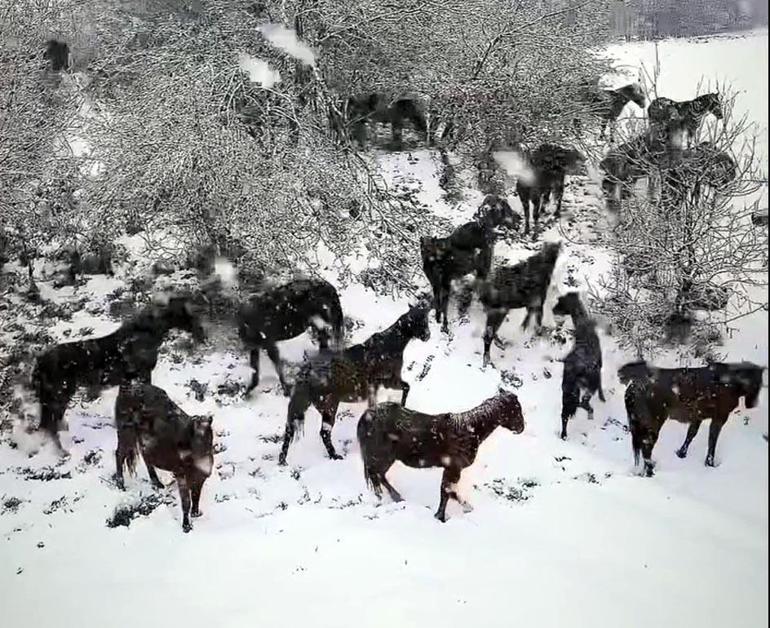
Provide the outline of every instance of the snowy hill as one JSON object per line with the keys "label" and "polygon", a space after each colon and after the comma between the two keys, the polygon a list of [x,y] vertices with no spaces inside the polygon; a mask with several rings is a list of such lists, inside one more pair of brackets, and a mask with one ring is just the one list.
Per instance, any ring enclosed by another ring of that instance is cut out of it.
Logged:
{"label": "snowy hill", "polygon": [[[657,475],[645,480],[634,473],[618,366],[634,357],[620,350],[615,339],[602,330],[604,404],[594,399],[595,420],[579,411],[566,442],[559,440],[561,362],[571,345],[567,326],[555,322],[549,311],[556,295],[577,286],[581,290],[609,271],[614,255],[604,241],[598,185],[587,177],[572,177],[560,226],[548,219],[544,240],[562,239],[566,247],[552,283],[545,322],[552,330],[540,338],[520,331],[521,309],[512,312],[498,333],[507,343],[491,350],[495,367],[481,368],[483,312],[475,301],[464,325],[450,305],[450,337],[443,335],[433,319],[429,342],[413,341],[406,350],[404,378],[412,384],[408,407],[432,413],[469,409],[493,394],[501,383],[516,386],[528,427],[520,436],[499,429],[481,446],[476,463],[465,471],[458,489],[475,507],[471,514],[450,503],[446,525],[434,520],[441,470],[414,470],[397,463],[388,476],[405,498],[404,503],[378,502],[366,486],[354,430],[366,404],[342,404],[332,435],[343,461],[327,460],[318,432],[321,422],[315,410],[308,411],[304,434],[292,447],[287,468],[276,464],[287,406],[271,363],[263,354],[261,383],[253,400],[242,400],[242,389],[250,376],[247,357],[232,331],[179,362],[166,350],[152,379],[189,413],[213,412],[216,444],[215,471],[204,487],[201,517],[190,535],[181,534],[176,489],[171,482],[154,511],[123,526],[107,527],[116,507],[154,493],[142,465],[123,493],[112,482],[116,438],[111,416],[116,389],[93,402],[75,403],[66,414],[70,432],[63,439],[72,456],[61,464],[48,448],[36,453],[34,438],[20,435],[18,448],[0,443],[0,618],[8,627],[81,626],[295,627],[528,626],[534,627],[763,626],[768,621],[768,462],[766,389],[756,410],[736,411],[721,434],[715,470],[704,467],[707,433],[703,428],[683,461],[673,454],[686,433],[682,424],[666,423],[656,447]],[[767,76],[757,65],[767,62],[767,33],[747,39],[670,43],[672,64],[688,68],[688,75],[662,74],[659,89],[674,98],[688,94],[726,48],[737,56],[723,59],[719,72],[744,86],[738,104],[766,128]],[[443,202],[429,152],[381,156],[385,176],[412,189],[435,214],[458,225],[474,213],[482,197],[471,190],[456,208]],[[356,323],[346,342],[357,343],[392,323],[408,305],[354,284],[340,292],[344,313]],[[729,360],[748,359],[767,365],[767,312],[747,318],[722,349]],[[111,331],[116,322],[84,311],[48,332],[59,340],[88,326],[98,335]],[[279,345],[284,359],[296,364],[313,344],[306,335]],[[121,280],[94,279],[82,289],[94,303],[121,286]],[[520,242],[496,247],[497,257],[518,261],[540,246]],[[631,46],[612,52],[629,64],[649,59],[650,46]],[[71,290],[43,286],[46,295],[72,302]],[[748,46],[758,63],[748,69],[739,60]],[[202,401],[196,400],[190,381],[207,384]],[[660,354],[655,363],[676,366],[677,356]],[[380,400],[400,398],[396,391],[381,391]]]}

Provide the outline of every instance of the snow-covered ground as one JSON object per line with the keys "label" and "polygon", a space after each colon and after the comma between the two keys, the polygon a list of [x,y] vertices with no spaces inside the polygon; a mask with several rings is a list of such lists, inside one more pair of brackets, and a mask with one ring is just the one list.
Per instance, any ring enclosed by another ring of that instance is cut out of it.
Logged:
{"label": "snow-covered ground", "polygon": [[[502,380],[516,383],[528,427],[520,436],[499,429],[483,444],[475,464],[465,471],[459,488],[476,508],[468,515],[452,503],[446,525],[433,518],[439,495],[440,470],[413,470],[397,464],[388,476],[406,499],[402,504],[378,503],[365,486],[354,430],[364,404],[342,404],[333,436],[345,460],[328,461],[317,433],[321,421],[313,409],[308,412],[304,436],[292,447],[286,469],[275,464],[287,409],[271,364],[263,355],[262,382],[254,401],[218,392],[219,385],[245,383],[250,375],[245,352],[221,339],[180,364],[165,356],[152,378],[190,413],[213,412],[217,447],[216,469],[204,488],[201,517],[190,535],[182,534],[175,486],[167,487],[171,501],[126,527],[108,528],[104,523],[118,505],[152,492],[142,466],[123,494],[113,484],[115,434],[112,424],[113,389],[95,403],[73,406],[66,416],[71,430],[64,440],[73,457],[55,470],[68,476],[50,481],[24,479],[18,468],[38,469],[58,462],[48,450],[28,458],[30,443],[0,447],[0,615],[6,627],[90,626],[288,627],[535,626],[540,627],[765,626],[768,619],[768,464],[766,391],[757,410],[735,413],[720,437],[717,469],[704,468],[707,430],[702,428],[685,461],[673,455],[685,435],[683,425],[667,423],[656,448],[658,474],[651,480],[634,475],[617,366],[630,358],[603,332],[605,405],[595,400],[596,418],[590,423],[582,413],[570,424],[570,440],[559,441],[561,358],[570,347],[520,332],[521,311],[514,311],[500,331],[506,349],[492,348],[493,368],[481,369],[481,312],[474,304],[468,324],[459,325],[452,310],[452,337],[444,337],[432,320],[430,341],[411,343],[405,355],[405,378],[412,383],[409,407],[431,413],[469,409],[495,393]],[[737,100],[760,124],[767,125],[767,33],[747,38],[660,44],[671,56],[661,76],[660,92],[680,99],[692,93],[701,75],[732,78],[746,89]],[[568,187],[562,228],[551,225],[544,237],[565,239],[566,250],[551,288],[554,294],[596,279],[610,267],[611,255],[602,243],[597,186],[584,180]],[[442,203],[428,153],[415,153],[416,163],[405,155],[382,157],[388,177],[420,187],[420,198],[442,216],[459,224],[475,210],[481,197],[470,192],[458,208]],[[347,340],[356,343],[393,322],[408,303],[378,296],[358,285],[340,293],[345,314],[360,323]],[[724,347],[729,359],[767,362],[767,313],[747,319]],[[102,335],[115,325],[82,315],[53,329],[54,336],[88,325]],[[284,358],[297,363],[312,343],[304,336],[280,345]],[[627,63],[650,58],[651,45],[628,45],[616,53]],[[531,253],[531,246],[500,246],[496,254],[516,260]],[[98,277],[85,288],[98,296],[116,288]],[[209,386],[202,402],[196,401],[187,383],[194,379]],[[386,391],[379,399],[398,398],[398,392]]]}

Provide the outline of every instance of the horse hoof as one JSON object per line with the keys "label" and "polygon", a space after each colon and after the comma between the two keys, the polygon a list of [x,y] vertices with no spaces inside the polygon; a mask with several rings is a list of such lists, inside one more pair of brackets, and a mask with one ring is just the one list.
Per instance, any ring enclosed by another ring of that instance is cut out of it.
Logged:
{"label": "horse hoof", "polygon": [[345,458],[341,455],[336,453],[335,454],[328,456],[333,460],[342,460]]}
{"label": "horse hoof", "polygon": [[185,524],[183,524],[183,529],[184,533],[188,533],[192,530],[192,526],[189,522]]}
{"label": "horse hoof", "polygon": [[438,512],[434,514],[434,518],[443,523],[445,523],[447,519],[445,514]]}
{"label": "horse hoof", "polygon": [[713,458],[706,458],[705,462],[705,466],[714,468],[716,466],[715,462]]}
{"label": "horse hoof", "polygon": [[202,516],[203,512],[199,510],[191,513],[191,516],[194,518],[198,518]]}
{"label": "horse hoof", "polygon": [[461,505],[463,512],[467,514],[473,512],[473,510],[474,510],[472,505],[468,503],[461,504]]}
{"label": "horse hoof", "polygon": [[282,466],[283,467],[287,466],[287,462],[285,457],[279,457],[278,464],[278,466]]}
{"label": "horse hoof", "polygon": [[681,449],[680,449],[675,452],[678,458],[682,459],[686,458],[687,454],[687,452]]}

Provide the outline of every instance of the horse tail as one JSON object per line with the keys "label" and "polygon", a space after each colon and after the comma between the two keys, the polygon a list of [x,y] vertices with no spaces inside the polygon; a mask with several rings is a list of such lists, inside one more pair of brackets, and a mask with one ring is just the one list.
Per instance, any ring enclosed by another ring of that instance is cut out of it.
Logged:
{"label": "horse tail", "polygon": [[342,348],[344,337],[344,316],[338,294],[335,292],[329,301],[327,310],[332,328],[333,335],[333,339],[337,349]]}
{"label": "horse tail", "polygon": [[136,430],[133,429],[129,430],[125,430],[119,436],[118,448],[123,452],[123,468],[133,476],[136,472],[136,468],[138,441],[138,434]]}
{"label": "horse tail", "polygon": [[602,402],[606,402],[605,395],[602,387],[600,383],[598,390],[598,396],[600,401]]}
{"label": "horse tail", "polygon": [[367,487],[373,489],[375,486],[370,470],[370,466],[367,453],[367,446],[375,415],[375,410],[369,407],[363,414],[358,422],[357,431],[357,438],[359,443],[359,447],[364,469],[364,476]]}

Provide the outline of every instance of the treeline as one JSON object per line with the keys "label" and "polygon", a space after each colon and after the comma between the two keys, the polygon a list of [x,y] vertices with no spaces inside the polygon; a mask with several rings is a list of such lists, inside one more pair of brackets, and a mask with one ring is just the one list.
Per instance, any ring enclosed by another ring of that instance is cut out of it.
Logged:
{"label": "treeline", "polygon": [[669,37],[697,36],[749,29],[768,25],[768,0],[614,0],[610,7],[611,29],[616,36],[628,39],[641,39],[652,40]]}

